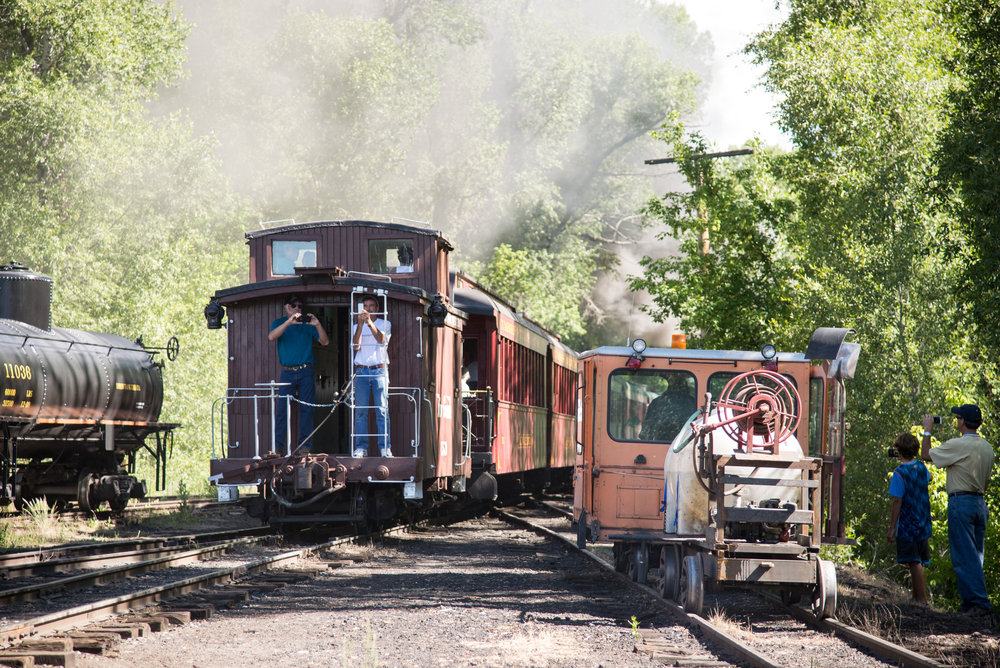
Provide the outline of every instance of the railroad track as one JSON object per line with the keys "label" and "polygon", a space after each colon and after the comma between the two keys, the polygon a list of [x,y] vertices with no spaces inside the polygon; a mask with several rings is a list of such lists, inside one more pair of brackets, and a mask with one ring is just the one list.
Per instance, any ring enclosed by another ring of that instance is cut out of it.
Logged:
{"label": "railroad track", "polygon": [[[644,592],[663,606],[682,624],[698,630],[729,653],[738,657],[749,665],[772,668],[785,665],[780,658],[772,655],[767,648],[774,643],[764,640],[752,644],[739,637],[729,629],[716,624],[702,616],[685,612],[683,607],[672,601],[663,599],[653,588],[632,581],[626,576],[615,572],[613,563],[589,549],[580,549],[577,545],[576,536],[564,519],[572,514],[564,505],[557,502],[542,501],[537,503],[550,515],[540,520],[536,512],[533,517],[523,512],[496,511],[498,516],[546,536],[584,555],[605,570],[616,574],[621,582]],[[810,644],[806,634],[816,635],[818,644],[821,636],[832,634],[848,643],[862,647],[865,652],[884,661],[884,665],[899,665],[916,668],[943,668],[944,664],[833,619],[821,619],[800,606],[786,606],[778,597],[735,591],[735,599],[727,593],[718,595],[716,606],[728,616],[746,615],[746,597],[764,600],[772,610],[779,610],[801,622],[801,628],[795,630],[795,643],[805,647]],[[650,653],[655,655],[660,644],[655,631],[643,634]],[[837,648],[836,655],[843,658],[837,662],[846,665],[859,665],[863,662],[860,656],[855,660],[844,657],[848,650]],[[738,635],[769,635],[764,624],[756,625],[750,620],[751,633]],[[734,601],[726,607],[725,600],[728,595]],[[816,657],[823,662],[830,657]],[[870,665],[870,656],[866,660]]]}
{"label": "railroad track", "polygon": [[[323,565],[307,571],[276,572],[302,559],[357,540],[359,536],[348,536],[288,551],[277,549],[218,569],[206,564],[197,575],[186,572],[179,577],[134,591],[94,601],[88,601],[12,620],[0,618],[0,646],[8,646],[7,655],[20,653],[58,662],[72,651],[104,651],[103,638],[164,628],[182,618],[203,614],[226,601],[244,602],[251,591],[266,591],[285,583],[327,572]],[[568,509],[557,503],[543,513],[517,510],[513,513],[497,512],[497,516],[551,539],[600,567],[612,580],[641,593],[681,623],[700,632],[705,646],[719,648],[715,656],[696,653],[676,640],[676,631],[659,616],[658,629],[635,628],[635,649],[670,665],[731,665],[735,656],[739,665],[769,666],[789,665],[760,647],[755,647],[701,616],[686,614],[678,605],[660,598],[653,589],[632,583],[597,553],[579,550],[565,517]],[[869,655],[863,663],[843,656],[841,649],[832,655],[817,656],[815,664],[936,666],[940,664],[869,636],[833,620],[819,621],[800,608],[796,612],[808,625],[796,631],[795,642],[805,649],[813,633],[819,645],[820,636],[853,634],[852,643],[875,643],[870,651],[885,657],[885,662],[874,662]],[[121,548],[137,552],[151,551],[154,547],[175,551],[158,559],[180,556],[191,546],[190,537],[175,537],[172,544],[166,539],[121,542]],[[52,571],[59,572],[59,563],[73,558],[66,550],[37,551],[33,562],[27,554],[9,555],[7,564],[13,566],[17,558],[27,570],[56,564]],[[589,576],[581,575],[572,580],[576,587],[589,587],[593,598],[620,599],[621,593],[607,593]],[[201,541],[243,540],[249,536],[225,536],[217,533]],[[765,646],[770,635],[754,623],[753,631]],[[786,610],[776,598],[767,602],[769,606]],[[382,535],[407,531],[413,527],[398,527]],[[233,543],[229,549],[246,549],[246,543]],[[508,554],[520,552],[521,548],[503,548]],[[61,652],[58,656],[46,658],[44,652]],[[526,547],[528,553],[535,556],[537,548]],[[21,642],[20,648],[8,647]]]}
{"label": "railroad track", "polygon": [[[51,511],[62,517],[77,519],[89,519],[95,517],[102,520],[146,513],[167,513],[177,511],[183,508],[198,509],[229,508],[234,506],[231,502],[221,503],[210,497],[152,497],[145,500],[130,502],[123,510],[116,512],[106,509],[98,509],[94,511],[82,511],[77,509],[75,505],[53,507]],[[26,516],[25,512],[12,509],[0,511],[0,519],[8,519]]]}
{"label": "railroad track", "polygon": [[[246,601],[252,591],[270,591],[285,584],[314,576],[325,569],[288,572],[288,567],[299,560],[354,541],[405,531],[411,527],[397,527],[375,534],[343,536],[290,550],[271,549],[265,556],[241,557],[219,569],[204,561],[234,550],[246,549],[276,538],[268,528],[261,528],[115,542],[111,544],[73,546],[0,555],[0,573],[15,577],[14,585],[0,589],[0,664],[9,665],[20,657],[29,657],[23,665],[46,664],[71,665],[73,651],[102,653],[119,638],[141,635],[192,619],[208,617],[218,605],[228,606]],[[181,577],[162,577],[156,584],[107,598],[86,601],[63,607],[48,606],[37,615],[27,602],[65,596],[68,589],[96,592],[96,586],[153,571],[182,568]],[[94,571],[37,582],[20,582],[43,572],[54,573],[86,569]],[[200,561],[197,575],[182,567]],[[255,582],[245,582],[256,575]]]}

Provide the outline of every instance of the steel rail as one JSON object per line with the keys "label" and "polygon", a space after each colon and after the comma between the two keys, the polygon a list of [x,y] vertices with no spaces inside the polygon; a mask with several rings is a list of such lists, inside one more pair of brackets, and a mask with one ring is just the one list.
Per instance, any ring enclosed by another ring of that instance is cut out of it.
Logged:
{"label": "steel rail", "polygon": [[428,522],[422,521],[411,525],[404,525],[373,533],[341,537],[322,543],[264,558],[251,562],[124,595],[95,602],[25,620],[0,629],[0,647],[5,647],[26,637],[70,630],[85,624],[110,618],[218,584],[228,583],[251,574],[268,570],[275,567],[337,546],[381,536],[386,536],[404,532],[415,526],[423,526]]}
{"label": "steel rail", "polygon": [[[834,619],[820,619],[800,606],[785,606],[793,616],[824,631],[831,632],[866,648],[882,659],[911,668],[946,668],[944,664],[896,644],[865,632]],[[739,641],[731,638],[700,616],[685,612],[682,607],[671,601],[665,599],[656,591],[646,585],[637,583],[615,570],[613,565],[588,550],[581,550],[573,540],[546,527],[536,525],[528,520],[495,510],[506,519],[509,515],[512,520],[547,536],[551,536],[590,558],[605,569],[616,574],[620,580],[639,588],[664,605],[683,623],[696,626],[709,636],[723,644],[730,650],[743,656]],[[745,648],[759,658],[744,657],[752,663],[761,666],[775,666],[767,659],[757,654],[751,648]],[[762,591],[761,596],[781,603],[780,598]],[[563,509],[553,508],[562,514]]]}
{"label": "steel rail", "polygon": [[162,547],[191,545],[240,537],[271,534],[272,530],[267,526],[246,529],[219,531],[160,537],[138,538],[36,549],[9,553],[0,555],[0,570],[9,574],[21,566],[35,564],[44,564],[47,568],[49,564],[72,560],[72,555],[102,555]]}
{"label": "steel rail", "polygon": [[738,640],[726,634],[701,616],[685,612],[680,606],[659,596],[657,592],[648,586],[634,582],[629,578],[615,570],[613,565],[588,550],[579,548],[576,542],[557,532],[501,510],[493,509],[498,516],[508,521],[525,527],[540,534],[562,542],[573,551],[590,559],[601,568],[628,586],[636,587],[651,597],[655,603],[664,608],[686,626],[696,628],[742,660],[759,668],[783,668],[778,665]]}
{"label": "steel rail", "polygon": [[58,573],[102,568],[121,565],[148,562],[158,557],[189,550],[198,545],[207,546],[244,537],[267,535],[271,532],[254,529],[250,531],[243,530],[239,531],[211,533],[192,537],[182,541],[158,540],[160,544],[146,545],[136,549],[124,549],[131,546],[125,544],[122,549],[95,553],[79,553],[75,556],[70,556],[5,565],[5,575],[9,577],[24,577],[44,573]]}
{"label": "steel rail", "polygon": [[160,570],[193,562],[221,554],[234,547],[256,543],[268,536],[261,536],[236,539],[175,554],[110,568],[40,583],[7,589],[0,592],[0,604],[37,599],[43,594],[48,591],[83,587],[100,584],[156,570]]}
{"label": "steel rail", "polygon": [[[797,605],[785,605],[791,614],[797,618],[824,631],[832,632],[847,638],[883,657],[891,660],[907,668],[946,668],[945,664],[878,637],[834,619],[821,619]],[[780,598],[769,594],[763,594],[769,599],[780,602]]]}

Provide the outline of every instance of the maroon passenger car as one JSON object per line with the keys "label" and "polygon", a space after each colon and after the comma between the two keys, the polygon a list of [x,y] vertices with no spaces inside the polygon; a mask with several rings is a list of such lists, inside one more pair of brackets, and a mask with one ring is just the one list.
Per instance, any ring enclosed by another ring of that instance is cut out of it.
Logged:
{"label": "maroon passenger car", "polygon": [[537,324],[464,274],[457,274],[454,283],[454,304],[469,316],[463,338],[463,369],[469,371],[463,394],[472,418],[473,491],[482,496],[507,496],[522,491],[540,491],[547,488],[570,488],[574,460],[576,388],[578,373],[578,355],[562,344],[556,335]]}

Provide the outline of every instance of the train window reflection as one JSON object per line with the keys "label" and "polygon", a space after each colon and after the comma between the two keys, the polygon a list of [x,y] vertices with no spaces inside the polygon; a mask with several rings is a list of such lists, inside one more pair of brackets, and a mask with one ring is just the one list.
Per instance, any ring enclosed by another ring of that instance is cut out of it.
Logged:
{"label": "train window reflection", "polygon": [[369,256],[370,272],[380,274],[403,274],[415,272],[413,244],[412,240],[406,239],[374,239],[369,241]]}
{"label": "train window reflection", "polygon": [[315,267],[317,263],[316,241],[282,241],[274,240],[271,245],[272,256],[271,271],[273,276],[294,275],[296,267]]}
{"label": "train window reflection", "polygon": [[696,410],[696,381],[692,374],[682,371],[618,369],[612,373],[609,380],[608,431],[612,438],[619,441],[671,442],[683,425],[685,420]]}

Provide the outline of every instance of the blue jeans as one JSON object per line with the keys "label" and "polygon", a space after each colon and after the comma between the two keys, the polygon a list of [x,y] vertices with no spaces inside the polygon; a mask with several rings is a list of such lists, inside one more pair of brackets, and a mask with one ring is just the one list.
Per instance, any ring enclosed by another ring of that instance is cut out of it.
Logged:
{"label": "blue jeans", "polygon": [[989,513],[983,497],[971,495],[949,497],[948,508],[948,533],[950,554],[953,567],[957,577],[958,590],[964,607],[977,606],[989,609],[990,603],[987,594],[983,568],[984,556],[984,536]]}
{"label": "blue jeans", "polygon": [[369,408],[375,409],[375,431],[378,435],[377,439],[380,452],[390,447],[387,437],[389,424],[387,407],[388,391],[388,367],[383,367],[378,369],[356,368],[354,382],[355,428],[355,448],[367,449],[369,444]]}
{"label": "blue jeans", "polygon": [[[275,412],[275,447],[278,452],[284,452],[286,439],[287,417],[287,408],[288,400],[284,398],[289,395],[297,395],[299,400],[306,403],[300,404],[299,421],[299,439],[304,438],[310,435],[314,428],[314,408],[311,404],[315,403],[316,392],[313,366],[310,364],[304,368],[295,370],[283,369],[280,376],[280,382],[289,384],[279,387],[279,397],[276,401]],[[311,447],[311,441],[302,445],[302,450],[309,451]],[[292,442],[292,450],[295,450],[296,443]]]}

